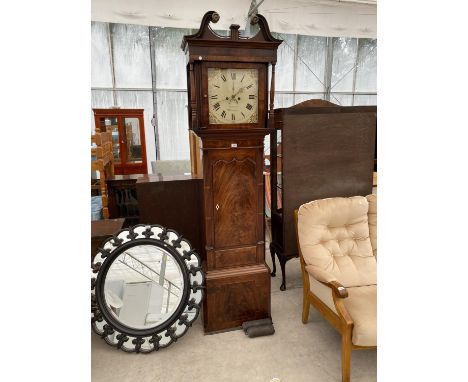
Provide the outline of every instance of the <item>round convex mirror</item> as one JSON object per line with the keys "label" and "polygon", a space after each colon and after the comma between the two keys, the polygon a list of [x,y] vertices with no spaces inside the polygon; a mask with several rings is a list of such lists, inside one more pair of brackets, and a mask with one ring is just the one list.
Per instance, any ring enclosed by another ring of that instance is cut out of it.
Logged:
{"label": "round convex mirror", "polygon": [[203,297],[204,277],[199,256],[191,247],[190,242],[176,232],[157,225],[148,226],[138,225],[119,232],[105,242],[92,261],[92,329],[109,344],[128,352],[139,352],[148,353],[168,346],[184,335],[194,320],[198,317]]}
{"label": "round convex mirror", "polygon": [[136,329],[146,329],[155,327],[168,320],[181,304],[184,288],[184,282],[181,268],[175,259],[167,250],[151,245],[139,245],[127,249],[114,260],[107,273],[104,284],[104,295],[107,307],[113,316],[124,325]]}

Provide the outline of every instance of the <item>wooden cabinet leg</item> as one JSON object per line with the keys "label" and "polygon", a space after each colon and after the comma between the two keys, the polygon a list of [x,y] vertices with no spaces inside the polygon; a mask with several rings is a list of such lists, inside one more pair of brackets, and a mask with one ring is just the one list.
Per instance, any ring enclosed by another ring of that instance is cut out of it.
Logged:
{"label": "wooden cabinet leg", "polygon": [[352,347],[351,334],[351,330],[345,332],[342,336],[342,353],[341,357],[342,371],[342,382],[350,382],[351,368],[351,357]]}
{"label": "wooden cabinet leg", "polygon": [[276,276],[276,268],[275,253],[270,243],[269,249],[270,247],[270,251],[273,267],[273,269],[271,273],[271,276],[274,277]]}
{"label": "wooden cabinet leg", "polygon": [[285,291],[286,289],[285,269],[286,261],[282,259],[278,256],[280,263],[282,274],[282,285],[281,283],[280,289],[281,291]]}

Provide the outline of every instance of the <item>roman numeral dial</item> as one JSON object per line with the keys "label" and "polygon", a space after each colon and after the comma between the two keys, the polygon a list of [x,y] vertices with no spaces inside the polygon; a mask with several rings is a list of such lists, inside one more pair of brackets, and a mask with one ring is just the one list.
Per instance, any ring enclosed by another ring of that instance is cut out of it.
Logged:
{"label": "roman numeral dial", "polygon": [[208,95],[207,100],[208,104],[209,124],[246,124],[258,122],[258,69],[218,68],[208,68]]}

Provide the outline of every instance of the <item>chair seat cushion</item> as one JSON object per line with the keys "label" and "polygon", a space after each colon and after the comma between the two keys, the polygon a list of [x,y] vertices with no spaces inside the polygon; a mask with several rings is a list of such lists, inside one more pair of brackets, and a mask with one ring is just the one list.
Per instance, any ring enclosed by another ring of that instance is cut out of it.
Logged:
{"label": "chair seat cushion", "polygon": [[348,293],[348,297],[344,299],[345,306],[354,322],[352,341],[354,345],[365,346],[377,346],[377,285],[364,286],[347,288]]}

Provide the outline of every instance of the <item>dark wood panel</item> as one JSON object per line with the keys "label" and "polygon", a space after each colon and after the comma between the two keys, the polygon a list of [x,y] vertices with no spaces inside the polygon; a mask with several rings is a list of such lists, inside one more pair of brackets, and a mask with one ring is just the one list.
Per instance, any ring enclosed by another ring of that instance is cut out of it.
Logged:
{"label": "dark wood panel", "polygon": [[271,216],[271,222],[272,236],[277,243],[282,247],[283,245],[283,221],[282,212],[281,214],[282,209],[279,211],[275,211],[277,212],[272,211]]}
{"label": "dark wood panel", "polygon": [[201,222],[202,218],[201,211],[202,207],[202,193],[203,179],[196,176],[167,176],[147,175],[138,179],[136,186],[140,216],[140,223],[145,224],[159,224],[168,228],[172,228],[187,239],[204,259],[204,249],[202,243],[202,226]]}
{"label": "dark wood panel", "polygon": [[[366,195],[372,192],[372,181],[376,141],[377,107],[373,106],[342,107],[323,100],[309,100],[292,107],[275,110],[275,127],[282,132],[281,150],[277,149],[277,130],[271,134],[271,171],[272,241],[270,245],[273,261],[276,254],[279,258],[283,276],[281,290],[285,290],[285,261],[298,255],[293,220],[294,209],[307,202],[318,199],[341,196]],[[277,204],[277,171],[282,171],[281,208]],[[282,169],[276,165],[279,157],[281,161]],[[271,275],[275,275],[275,265]]]}
{"label": "dark wood panel", "polygon": [[[223,248],[231,246],[236,246],[252,244],[256,243],[256,204],[257,200],[256,193],[256,166],[251,157],[244,158],[240,157],[234,157],[229,160],[222,159],[216,160],[213,164],[213,187],[214,231],[214,240],[216,248]],[[234,151],[231,155],[235,155]]]}
{"label": "dark wood panel", "polygon": [[206,279],[206,296],[204,302],[204,309],[203,313],[204,319],[205,331],[210,332],[228,329],[234,329],[240,327],[243,322],[251,320],[266,318],[270,316],[270,277],[268,268],[262,264],[257,266],[243,267],[236,268],[223,271],[213,271],[208,273]]}
{"label": "dark wood panel", "polygon": [[134,174],[132,175],[116,175],[106,180],[108,191],[108,201],[110,218],[125,218],[125,228],[139,223],[139,212],[136,188],[136,181],[144,174]]}
{"label": "dark wood panel", "polygon": [[91,221],[91,260],[93,259],[102,243],[107,239],[121,230],[124,226],[125,218],[119,218],[117,219],[108,219],[93,221]]}
{"label": "dark wood panel", "polygon": [[252,246],[250,247],[234,248],[222,250],[215,251],[215,263],[214,267],[217,269],[239,266],[249,265],[257,263],[257,246]]}
{"label": "dark wood panel", "polygon": [[373,159],[374,155],[375,133],[375,116],[371,113],[338,113],[313,115],[301,114],[285,115],[284,123],[295,127],[294,134],[283,133],[283,223],[284,251],[286,255],[297,255],[297,248],[295,236],[293,216],[294,210],[302,204],[313,200],[331,197],[343,196],[366,195],[372,193]]}

